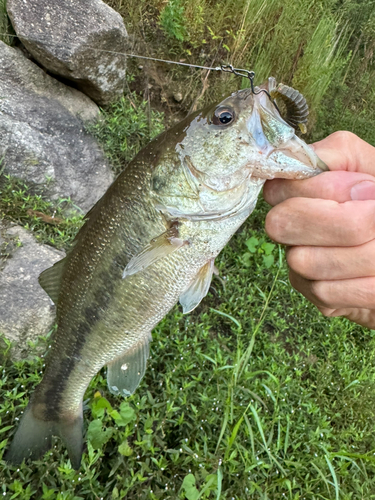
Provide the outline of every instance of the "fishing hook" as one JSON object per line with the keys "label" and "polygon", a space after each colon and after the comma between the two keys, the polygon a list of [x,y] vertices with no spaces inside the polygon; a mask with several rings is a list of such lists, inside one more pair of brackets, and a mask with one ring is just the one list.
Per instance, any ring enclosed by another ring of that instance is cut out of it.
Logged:
{"label": "fishing hook", "polygon": [[255,72],[250,70],[235,68],[230,64],[224,64],[219,68],[224,72],[228,72],[238,76],[244,77],[249,79],[250,83],[251,90],[254,95],[257,95],[263,92],[266,94],[281,116],[280,111],[276,103],[269,93],[266,89],[260,89],[257,91],[255,90],[254,85]]}

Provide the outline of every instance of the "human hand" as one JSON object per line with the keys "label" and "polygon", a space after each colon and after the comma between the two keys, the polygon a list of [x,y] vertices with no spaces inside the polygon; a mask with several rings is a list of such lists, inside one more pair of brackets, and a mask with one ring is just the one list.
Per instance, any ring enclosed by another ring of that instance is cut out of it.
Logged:
{"label": "human hand", "polygon": [[369,328],[375,329],[375,148],[348,132],[336,132],[313,146],[316,153],[329,167],[331,171],[306,180],[295,181],[279,179],[267,181],[264,188],[264,199],[273,206],[266,218],[266,231],[272,239],[287,246],[287,261],[290,268],[290,280],[292,285],[317,307],[326,317],[342,316]]}

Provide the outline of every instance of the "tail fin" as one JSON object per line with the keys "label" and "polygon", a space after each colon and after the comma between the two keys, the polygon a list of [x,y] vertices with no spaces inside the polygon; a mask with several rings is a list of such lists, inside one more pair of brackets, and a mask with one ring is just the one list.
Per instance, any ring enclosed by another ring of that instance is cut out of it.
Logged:
{"label": "tail fin", "polygon": [[6,461],[14,465],[18,465],[25,459],[35,460],[43,456],[45,452],[51,448],[52,436],[60,436],[65,444],[67,448],[70,460],[74,469],[78,470],[81,463],[83,443],[82,430],[83,425],[82,410],[77,418],[73,421],[45,421],[35,417],[32,410],[32,405],[30,402],[26,409],[11,445],[5,457]]}

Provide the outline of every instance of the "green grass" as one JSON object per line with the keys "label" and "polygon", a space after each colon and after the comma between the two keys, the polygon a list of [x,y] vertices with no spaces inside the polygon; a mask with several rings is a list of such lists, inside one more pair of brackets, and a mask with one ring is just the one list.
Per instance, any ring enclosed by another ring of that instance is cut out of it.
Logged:
{"label": "green grass", "polygon": [[13,45],[13,36],[15,33],[12,27],[9,19],[6,13],[6,0],[0,0],[0,41],[1,41],[9,45]]}
{"label": "green grass", "polygon": [[[109,395],[103,371],[94,378],[86,394],[85,424],[89,439],[80,472],[72,470],[63,446],[56,439],[56,446],[41,461],[15,468],[4,465],[0,476],[4,498],[109,499],[189,499],[198,498],[217,499],[367,499],[375,498],[375,444],[373,434],[373,410],[375,403],[375,334],[341,319],[328,320],[289,287],[285,264],[280,264],[278,247],[273,248],[274,263],[266,270],[260,246],[243,261],[250,235],[260,240],[264,238],[262,223],[266,207],[262,203],[252,218],[232,240],[217,261],[222,279],[215,278],[208,296],[197,310],[185,317],[178,306],[154,329],[150,361],[146,375],[135,395],[125,400]],[[36,359],[14,363],[5,358],[0,385],[0,415],[3,434],[0,438],[0,456],[13,432],[30,393],[40,379],[44,359]]]}
{"label": "green grass", "polygon": [[[332,0],[319,1],[291,0],[266,0],[258,2],[247,0],[222,0],[215,2],[207,0],[171,0],[163,2],[159,0],[106,0],[110,6],[122,13],[129,30],[135,37],[132,52],[144,55],[208,66],[215,66],[228,62],[237,67],[256,70],[256,83],[261,83],[271,75],[286,84],[294,86],[306,96],[310,109],[309,140],[334,132],[340,126],[356,132],[364,139],[375,145],[375,96],[372,83],[375,75],[374,53],[375,11],[372,3],[359,0],[339,2]],[[129,71],[136,76],[132,88],[152,86],[149,96],[152,104],[160,109],[160,101],[167,113],[183,117],[189,110],[220,100],[221,96],[249,84],[247,80],[225,74],[175,66],[129,59]],[[178,91],[183,97],[182,103],[176,103],[173,96]]]}
{"label": "green grass", "polygon": [[[19,179],[13,178],[0,172],[0,220],[2,219],[18,224],[31,231],[39,242],[48,244],[60,249],[67,249],[72,241],[79,228],[82,224],[83,214],[79,214],[76,206],[68,199],[62,199],[53,203],[45,199],[42,193],[37,194],[34,187],[28,185]],[[42,214],[50,219],[50,223],[44,223],[39,214]],[[36,216],[35,212],[39,212]]]}
{"label": "green grass", "polygon": [[[209,66],[217,66],[223,63],[230,63],[237,67],[256,71],[256,83],[261,83],[271,75],[289,85],[297,85],[300,91],[305,94],[314,114],[332,81],[346,63],[349,56],[347,48],[352,31],[344,15],[344,8],[338,6],[337,2],[329,0],[323,3],[316,0],[309,2],[302,0],[264,0],[256,3],[246,0],[222,0],[215,2],[204,0],[137,1],[107,0],[109,4],[124,15],[130,30],[138,35],[138,41],[135,47],[137,53]],[[237,88],[249,83],[227,74],[220,75],[213,71],[205,82],[206,71],[190,70],[173,66],[158,67],[150,63],[145,63],[150,78],[162,87],[162,93],[171,108],[177,108],[172,97],[174,91],[180,90],[184,98],[181,106],[187,111],[200,95],[200,106],[219,99],[222,94],[231,92]],[[136,61],[132,70],[138,75],[137,66],[141,62]]]}
{"label": "green grass", "polygon": [[140,149],[144,146],[152,139],[164,130],[164,117],[163,113],[150,109],[148,102],[143,100],[134,93],[127,93],[126,95],[106,109],[101,111],[101,119],[94,125],[88,126],[88,131],[92,133],[100,142],[105,153],[110,160],[115,173],[117,174],[121,172]]}

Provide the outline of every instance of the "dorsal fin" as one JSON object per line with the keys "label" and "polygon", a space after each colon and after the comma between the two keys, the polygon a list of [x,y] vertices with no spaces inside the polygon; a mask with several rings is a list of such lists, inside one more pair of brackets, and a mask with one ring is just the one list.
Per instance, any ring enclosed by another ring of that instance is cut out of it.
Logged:
{"label": "dorsal fin", "polygon": [[62,277],[65,267],[66,261],[66,257],[56,263],[51,267],[42,272],[39,277],[39,283],[49,296],[56,306],[61,286]]}
{"label": "dorsal fin", "polygon": [[142,338],[131,348],[108,364],[107,381],[108,387],[111,393],[117,395],[129,396],[135,391],[144,375],[146,369],[147,361],[149,354],[149,343],[151,339],[151,335],[148,337]]}

